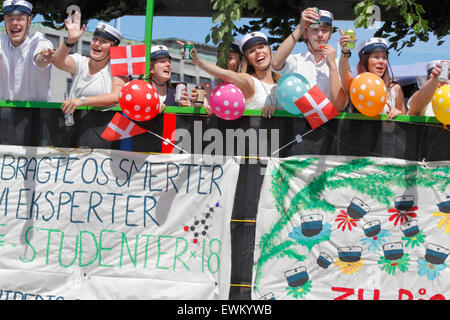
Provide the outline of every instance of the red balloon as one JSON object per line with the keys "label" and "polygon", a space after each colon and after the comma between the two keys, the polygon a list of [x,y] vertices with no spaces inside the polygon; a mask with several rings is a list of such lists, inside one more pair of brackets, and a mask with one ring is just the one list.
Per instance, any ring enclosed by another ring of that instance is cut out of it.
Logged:
{"label": "red balloon", "polygon": [[146,121],[151,119],[157,115],[159,111],[160,103],[159,96],[156,90],[147,82],[143,80],[132,80],[125,85],[121,90],[119,96],[119,105],[126,116],[135,121]]}

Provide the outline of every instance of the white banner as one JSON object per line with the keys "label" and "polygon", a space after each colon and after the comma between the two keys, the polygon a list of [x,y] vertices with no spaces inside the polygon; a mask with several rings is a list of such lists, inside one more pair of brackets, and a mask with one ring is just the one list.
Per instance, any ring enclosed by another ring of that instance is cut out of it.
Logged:
{"label": "white banner", "polygon": [[393,159],[319,156],[270,160],[261,193],[257,218],[252,299],[339,299],[387,300],[450,299],[450,272],[448,255],[450,247],[450,162],[417,163]]}
{"label": "white banner", "polygon": [[206,164],[192,159],[190,155],[149,155],[127,152],[104,150],[62,152],[47,148],[0,146],[0,299],[54,300],[59,299],[228,299],[231,265],[231,240],[229,224],[232,212],[239,167],[232,159],[223,164]]}

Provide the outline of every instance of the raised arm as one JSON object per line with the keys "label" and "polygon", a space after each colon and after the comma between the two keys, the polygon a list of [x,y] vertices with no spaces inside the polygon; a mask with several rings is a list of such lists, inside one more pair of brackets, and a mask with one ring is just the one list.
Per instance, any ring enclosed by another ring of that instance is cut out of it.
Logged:
{"label": "raised arm", "polygon": [[336,108],[341,113],[344,109],[346,101],[346,94],[343,88],[340,80],[339,75],[338,67],[336,63],[336,52],[334,47],[329,44],[323,45],[323,52],[326,58],[326,62],[329,68],[329,80],[330,96],[329,98],[331,102]]}
{"label": "raised arm", "polygon": [[436,66],[433,70],[431,74],[429,79],[423,84],[421,88],[412,95],[408,102],[409,111],[408,112],[409,115],[419,115],[427,105],[431,101],[434,94],[438,87],[439,82],[437,78],[439,74],[440,74],[442,70],[440,64],[436,64]]}
{"label": "raised arm", "polygon": [[[342,49],[344,53],[340,56],[339,63],[339,74],[343,88],[346,93],[349,93],[351,83],[353,79],[353,76],[350,70],[349,63],[349,54],[350,50],[348,49]],[[345,35],[344,34],[340,28],[338,28],[338,30],[341,36],[341,38],[339,41],[341,48],[345,48],[345,45],[350,41],[350,37]]]}
{"label": "raised arm", "polygon": [[301,18],[299,24],[289,37],[285,39],[277,50],[272,59],[272,68],[276,71],[280,70],[284,67],[286,60],[301,37],[303,33],[306,29],[311,23],[315,23],[319,18],[314,8],[308,8],[301,12]]}
{"label": "raised arm", "polygon": [[239,73],[219,67],[216,65],[200,58],[195,48],[193,48],[192,51],[193,63],[203,70],[217,78],[221,79],[222,81],[231,83],[237,86],[243,93],[245,98],[251,97],[254,93],[254,89],[250,75],[246,73]]}
{"label": "raised arm", "polygon": [[[59,69],[63,70],[72,74],[76,73],[76,65],[74,59],[71,57],[69,55],[71,48],[67,46],[63,43],[54,53],[54,55],[52,59],[53,65]],[[65,20],[65,26],[68,32],[68,37],[65,42],[68,44],[75,44],[83,34],[85,30],[86,26],[84,24],[81,28],[80,24],[81,18],[81,13],[77,11],[72,19],[71,13],[69,14],[68,19]]]}

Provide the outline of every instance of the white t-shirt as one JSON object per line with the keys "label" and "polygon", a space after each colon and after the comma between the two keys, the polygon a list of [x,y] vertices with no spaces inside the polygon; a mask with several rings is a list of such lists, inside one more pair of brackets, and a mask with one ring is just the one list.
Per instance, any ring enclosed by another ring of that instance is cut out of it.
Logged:
{"label": "white t-shirt", "polygon": [[[433,112],[433,107],[431,102],[429,102],[425,107],[418,115],[421,116],[428,116],[435,117],[434,110]],[[407,105],[408,109],[409,110],[410,110],[409,101],[409,99]],[[408,110],[408,112],[409,115],[409,111]]]}
{"label": "white t-shirt", "polygon": [[48,101],[50,98],[50,82],[51,64],[43,68],[37,66],[35,62],[35,57],[43,50],[48,48],[53,49],[52,43],[48,40],[39,32],[35,32],[32,37],[28,36],[22,44],[16,47],[13,46],[7,33],[0,37],[0,100],[7,100],[36,101]]}
{"label": "white t-shirt", "polygon": [[255,92],[253,96],[250,101],[246,101],[246,109],[261,109],[266,106],[275,106],[280,108],[278,102],[276,92],[277,84],[267,84],[252,76],[251,76],[254,82],[255,88]]}
{"label": "white t-shirt", "polygon": [[393,86],[392,86],[389,91],[390,94],[387,94],[387,102],[384,107],[380,114],[389,114],[390,110],[389,106],[391,106],[391,108],[395,108],[396,106],[396,93]]}
{"label": "white t-shirt", "polygon": [[103,94],[110,93],[112,89],[112,82],[110,64],[109,62],[108,64],[98,72],[93,75],[89,74],[89,58],[76,53],[71,55],[70,56],[74,59],[76,66],[76,70],[73,76],[71,89],[69,94],[69,98],[79,98],[82,96],[95,96]]}
{"label": "white t-shirt", "polygon": [[[308,81],[311,86],[317,85],[324,94],[329,98],[330,96],[329,80],[330,76],[329,73],[329,69],[324,56],[317,64],[313,55],[309,51],[303,55],[302,53],[289,55],[285,63],[284,67],[280,70],[276,70],[272,68],[273,71],[282,75],[290,73],[298,73],[304,76]],[[338,61],[336,58],[336,65],[338,65]]]}

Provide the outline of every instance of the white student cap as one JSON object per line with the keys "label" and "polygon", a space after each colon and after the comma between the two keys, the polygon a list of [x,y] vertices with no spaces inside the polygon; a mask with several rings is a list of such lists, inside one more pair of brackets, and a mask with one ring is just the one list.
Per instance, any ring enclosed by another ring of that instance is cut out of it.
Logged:
{"label": "white student cap", "polygon": [[240,40],[236,39],[231,43],[230,48],[230,52],[233,52],[240,53]]}
{"label": "white student cap", "polygon": [[26,14],[31,15],[33,6],[30,2],[22,0],[7,0],[3,2],[3,13],[4,15],[13,14]]}
{"label": "white student cap", "polygon": [[268,42],[267,38],[265,34],[261,32],[251,32],[244,36],[240,42],[239,47],[242,53],[245,53],[246,50],[252,46],[258,44],[268,44]]}
{"label": "white student cap", "polygon": [[379,51],[384,51],[388,52],[388,48],[386,40],[383,38],[376,37],[367,40],[361,43],[358,47],[358,54],[360,57],[364,54]]}
{"label": "white student cap", "polygon": [[[240,53],[240,49],[239,44],[240,46],[240,40],[236,39],[231,43],[230,48],[230,52],[233,52]],[[218,45],[219,46],[224,42],[221,40],[219,40]]]}
{"label": "white student cap", "polygon": [[119,42],[123,39],[123,35],[118,30],[111,26],[105,23],[101,22],[99,22],[94,33],[95,36],[98,36],[102,38],[108,40],[113,41],[117,44],[121,43]]}
{"label": "white student cap", "polygon": [[150,60],[155,60],[162,57],[167,57],[171,59],[168,48],[166,46],[162,45],[156,45],[151,47],[151,55]]}
{"label": "white student cap", "polygon": [[325,10],[319,10],[320,16],[320,23],[321,25],[332,26],[333,22],[333,18],[334,18],[333,14],[329,11]]}

